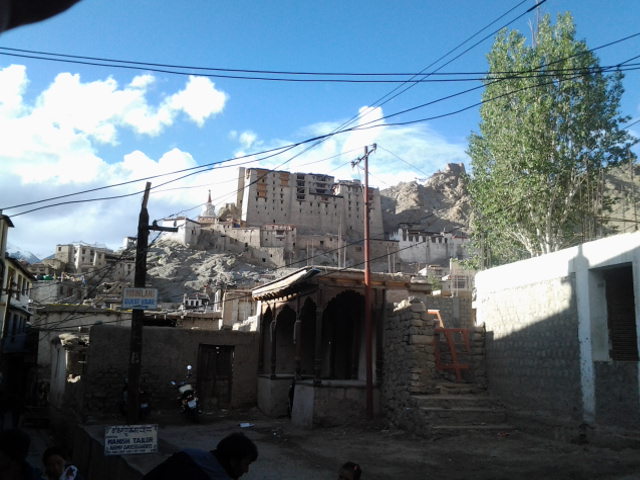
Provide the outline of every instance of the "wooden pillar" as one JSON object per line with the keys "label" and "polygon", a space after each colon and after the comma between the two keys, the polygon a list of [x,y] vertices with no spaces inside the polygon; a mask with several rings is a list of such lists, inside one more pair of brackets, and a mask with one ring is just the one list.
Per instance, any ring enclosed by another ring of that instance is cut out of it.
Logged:
{"label": "wooden pillar", "polygon": [[330,342],[329,355],[329,378],[335,378],[336,346],[336,331],[335,318],[327,319],[327,336]]}
{"label": "wooden pillar", "polygon": [[302,322],[300,318],[301,317],[297,317],[294,326],[294,332],[295,354],[295,378],[298,379],[301,377],[302,345]]}
{"label": "wooden pillar", "polygon": [[350,314],[352,321],[352,336],[353,334],[351,349],[351,371],[350,373],[351,379],[358,379],[361,338],[360,338],[362,329],[360,327],[362,320],[362,316],[356,314],[354,307],[350,308]]}
{"label": "wooden pillar", "polygon": [[261,310],[259,313],[259,328],[260,334],[258,366],[258,373],[265,373],[264,364],[264,345],[266,341],[267,335],[264,316],[264,311]]}
{"label": "wooden pillar", "polygon": [[314,364],[314,383],[318,384],[321,383],[322,359],[322,317],[323,312],[319,305],[316,305],[315,320],[316,321],[315,328],[315,341]]}
{"label": "wooden pillar", "polygon": [[384,327],[384,323],[386,316],[386,290],[374,290],[374,296],[376,308],[374,318],[374,329],[376,337],[375,341],[376,349],[375,355],[376,375],[376,380],[379,386],[381,382],[384,363],[384,350],[383,345]]}
{"label": "wooden pillar", "polygon": [[295,378],[298,379],[301,377],[301,370],[302,348],[302,324],[300,304],[300,298],[298,296],[296,306],[296,319],[294,325],[293,337],[293,341],[295,346]]}
{"label": "wooden pillar", "polygon": [[272,379],[276,378],[276,366],[277,354],[276,356],[277,342],[276,340],[277,336],[277,313],[275,303],[272,308],[273,318],[270,327],[270,343],[271,347],[270,356],[270,376]]}

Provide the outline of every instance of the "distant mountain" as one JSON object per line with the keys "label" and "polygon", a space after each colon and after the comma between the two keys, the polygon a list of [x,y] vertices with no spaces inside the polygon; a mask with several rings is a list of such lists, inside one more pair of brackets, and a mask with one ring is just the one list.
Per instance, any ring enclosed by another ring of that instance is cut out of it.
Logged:
{"label": "distant mountain", "polygon": [[31,264],[40,262],[40,259],[32,253],[28,251],[20,249],[20,248],[8,242],[6,250],[6,255],[20,260],[23,260]]}
{"label": "distant mountain", "polygon": [[463,164],[448,164],[444,169],[435,173],[423,183],[415,182],[404,182],[381,191],[381,203],[383,214],[384,231],[388,234],[397,230],[399,223],[409,223],[426,231],[437,232],[468,232],[469,201],[464,184],[465,169]]}
{"label": "distant mountain", "polygon": [[637,163],[630,164],[611,169],[605,176],[605,189],[612,193],[613,201],[611,211],[607,215],[611,221],[608,226],[616,232],[621,233],[633,232],[639,230],[640,220],[640,165]]}
{"label": "distant mountain", "polygon": [[[397,231],[398,225],[402,223],[408,223],[426,231],[437,232],[443,231],[469,233],[470,200],[464,182],[465,169],[463,164],[448,164],[444,169],[435,173],[423,183],[417,181],[402,183],[380,191],[383,216],[384,229],[387,234]],[[637,231],[640,225],[640,165],[634,163],[610,169],[605,175],[605,188],[611,195],[611,211],[603,213],[610,220],[603,233],[607,234]]]}

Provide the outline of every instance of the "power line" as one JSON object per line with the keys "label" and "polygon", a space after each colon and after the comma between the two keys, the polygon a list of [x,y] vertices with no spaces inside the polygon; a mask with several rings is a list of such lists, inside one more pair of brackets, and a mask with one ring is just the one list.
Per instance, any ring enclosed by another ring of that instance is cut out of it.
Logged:
{"label": "power line", "polygon": [[[402,122],[386,123],[382,124],[377,122],[391,118],[432,105],[439,102],[485,87],[483,85],[452,94],[417,106],[387,115],[376,120],[367,122],[361,125],[310,138],[287,146],[247,155],[245,157],[253,156],[276,151],[277,152],[251,162],[261,161],[274,156],[279,155],[298,146],[313,142],[317,142],[336,135],[352,131],[365,130],[373,128],[410,125],[447,117],[466,111],[481,105],[518,92],[555,83],[554,81],[528,86],[487,99],[481,101],[456,110],[433,116]],[[106,197],[69,201],[39,207],[10,215],[14,217],[53,207],[65,205],[122,198],[142,193],[142,190],[131,193]],[[228,159],[209,164],[154,176],[148,178],[154,178],[197,169],[196,171],[154,186],[152,190],[190,176],[212,170],[211,166],[236,159]],[[312,145],[278,165],[275,169],[279,168],[316,145]],[[557,79],[557,81],[566,81],[578,78],[586,74],[580,73],[566,78]],[[115,185],[110,185],[86,191],[82,193],[110,188]],[[489,83],[493,83],[511,80],[510,76]],[[61,198],[75,195],[80,193],[74,193],[56,197]],[[51,199],[45,199],[29,204],[41,203]],[[114,186],[132,183],[136,181],[128,181]],[[611,71],[620,69],[616,66],[610,68]],[[18,207],[12,206],[3,208],[7,210]],[[635,55],[632,59],[638,58]]]}
{"label": "power line", "polygon": [[[441,72],[435,71],[425,75],[423,71],[418,73],[393,73],[321,72],[295,72],[241,69],[229,69],[210,67],[185,66],[103,58],[38,51],[7,47],[0,47],[0,55],[84,65],[120,68],[125,68],[179,75],[269,81],[294,82],[331,82],[354,83],[427,83],[448,82],[481,81],[491,73],[484,71],[458,72]],[[406,79],[383,80],[367,79],[363,80],[349,79],[301,79],[253,77],[208,74],[204,71],[232,71],[252,73],[279,74],[283,75],[338,76],[407,76],[412,78]],[[68,58],[83,59],[93,59],[103,62],[113,62],[111,63],[94,63],[70,60],[64,60]],[[162,66],[178,69],[188,69],[193,71],[160,70],[152,66]],[[414,78],[421,75],[444,77],[446,76],[455,78],[448,78],[432,79],[428,78],[416,79]],[[492,74],[516,74],[515,70],[514,71],[492,72]],[[10,52],[25,52],[23,53],[12,53]]]}
{"label": "power line", "polygon": [[[411,121],[386,124],[374,124],[374,123],[413,111],[482,88],[487,85],[482,85],[439,98],[426,103],[387,115],[379,119],[367,122],[361,125],[333,131],[327,134],[314,137],[298,142],[268,150],[198,166],[120,183],[87,190],[79,192],[21,204],[3,207],[4,211],[22,206],[26,206],[53,200],[128,184],[136,182],[189,171],[199,170],[190,174],[153,187],[154,189],[194,174],[209,170],[213,166],[243,158],[254,157],[258,155],[270,154],[265,157],[247,162],[251,163],[261,161],[280,154],[307,143],[316,142],[275,168],[279,168],[328,138],[339,134],[357,130],[361,130],[383,126],[396,126],[407,125],[441,118],[459,113],[475,107],[492,99],[483,101],[455,111],[439,115]],[[628,40],[640,35],[639,32],[558,60],[553,61],[536,69],[525,70],[519,73],[533,73],[553,64]],[[136,192],[118,196],[59,203],[30,210],[11,215],[17,216],[47,208],[74,203],[120,198],[141,193]],[[639,57],[635,56],[612,67],[594,69],[598,72],[617,70],[624,70],[622,66]],[[573,79],[583,75],[593,73],[593,69],[584,72],[578,68],[578,74],[557,80],[559,81]],[[488,82],[490,83],[511,80],[513,76],[507,76]],[[637,68],[627,66],[627,70],[634,70]]]}
{"label": "power line", "polygon": [[392,155],[396,158],[409,166],[419,173],[429,176],[430,175],[409,162],[405,160],[393,152],[387,149],[380,145],[380,143],[377,143],[377,147],[382,150]]}

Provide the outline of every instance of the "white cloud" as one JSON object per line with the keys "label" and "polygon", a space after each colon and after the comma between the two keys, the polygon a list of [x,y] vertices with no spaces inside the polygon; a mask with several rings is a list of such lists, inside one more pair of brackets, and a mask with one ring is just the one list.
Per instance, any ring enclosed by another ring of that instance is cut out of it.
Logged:
{"label": "white cloud", "polygon": [[243,148],[251,148],[255,143],[257,139],[257,135],[254,132],[250,131],[246,131],[241,133],[239,137],[239,141]]}
{"label": "white cloud", "polygon": [[[67,73],[60,74],[33,100],[27,100],[29,82],[24,67],[12,66],[0,70],[0,168],[0,205],[16,224],[9,235],[12,243],[42,256],[51,254],[56,244],[74,241],[101,242],[117,249],[125,235],[135,235],[144,180],[112,188],[54,200],[66,204],[21,215],[17,214],[41,205],[25,205],[30,202],[176,171],[184,172],[150,179],[153,187],[149,201],[150,220],[178,214],[196,217],[209,189],[217,206],[236,199],[237,168],[216,168],[193,175],[187,175],[199,164],[185,148],[167,148],[161,153],[155,154],[132,148],[118,158],[103,159],[103,149],[118,142],[119,133],[126,128],[140,134],[159,135],[176,122],[181,114],[196,126],[223,111],[228,97],[207,79],[190,78],[181,90],[158,97],[154,76],[141,74],[122,87],[114,78],[84,82],[80,76]],[[382,187],[433,173],[447,163],[465,161],[464,146],[452,144],[423,125],[408,127],[384,127],[335,135],[310,150],[304,145],[251,166],[330,174],[339,179],[358,177],[359,173],[351,168],[350,162],[362,154],[364,146],[376,142],[382,147],[370,157],[371,185]],[[255,130],[239,129],[229,133],[229,138],[238,143],[237,156],[245,152],[253,153],[286,146],[297,140],[333,132],[341,121],[325,121],[308,126],[293,135],[296,140],[281,138],[263,139]],[[370,116],[363,117],[361,108],[360,123],[383,116],[382,109],[372,109]],[[112,196],[124,196],[90,203],[82,200]],[[401,161],[397,157],[419,168],[421,172]],[[157,102],[148,100],[154,94]]]}
{"label": "white cloud", "polygon": [[[207,79],[190,78],[180,90],[160,98],[154,106],[148,98],[156,80],[152,75],[139,75],[122,88],[114,78],[86,82],[78,75],[63,73],[56,76],[51,83],[31,100],[27,96],[28,77],[24,66],[14,65],[0,70],[0,201],[0,209],[103,186],[195,167],[198,163],[188,152],[174,148],[154,158],[139,150],[131,151],[119,159],[105,160],[98,149],[100,145],[117,143],[119,131],[126,128],[142,134],[157,135],[177,121],[180,113],[185,113],[185,119],[201,126],[205,121],[223,110],[228,97]],[[122,195],[143,190],[145,181],[83,195],[66,197],[52,202],[69,202],[54,208],[39,210],[26,215],[17,214],[42,205],[38,204],[12,208],[3,212],[11,215],[17,227],[11,231],[12,243],[41,255],[51,254],[55,244],[77,240],[104,242],[113,247],[119,245],[123,236],[135,234],[139,204],[135,196],[96,202],[73,203],[82,199]],[[191,176],[164,186],[159,185],[186,173],[151,179],[154,188],[150,200],[150,210],[158,217],[167,216],[190,205],[197,206],[206,201],[208,187],[223,176],[215,171]]]}
{"label": "white cloud", "polygon": [[23,94],[27,84],[25,67],[15,65],[0,70],[0,80],[3,87],[0,96],[0,113],[5,121],[9,119],[17,120],[25,116],[36,122],[44,122],[57,129],[85,135],[100,143],[116,144],[118,129],[128,127],[140,134],[157,135],[174,123],[179,113],[184,113],[187,119],[201,127],[207,119],[223,111],[228,98],[227,94],[217,89],[209,79],[200,77],[190,77],[183,89],[167,97],[157,106],[150,105],[147,95],[154,82],[154,77],[147,75],[136,76],[129,84],[121,88],[115,78],[84,82],[78,74],[64,73],[58,74],[50,85],[37,99],[33,105],[23,104]]}
{"label": "white cloud", "polygon": [[26,71],[26,67],[19,65],[12,65],[4,69],[0,69],[0,116],[11,115],[17,115],[21,113],[22,107],[23,95],[26,89],[28,82]]}
{"label": "white cloud", "polygon": [[[328,173],[339,179],[362,178],[362,164],[355,168],[350,163],[363,155],[365,146],[371,147],[375,142],[380,148],[369,156],[370,185],[383,188],[399,183],[427,177],[441,169],[449,163],[468,163],[468,157],[465,152],[466,144],[456,144],[448,141],[425,124],[397,127],[385,126],[382,119],[384,114],[381,108],[361,107],[356,125],[380,125],[380,127],[355,130],[329,137],[318,146],[294,158],[295,152],[302,152],[304,146],[268,161],[268,167],[275,168],[288,158],[293,158],[282,168],[294,171]],[[341,126],[343,122],[320,122],[304,128],[299,134],[306,137],[322,136],[333,132]],[[276,142],[265,143],[264,148],[272,148],[294,142],[280,140]]]}
{"label": "white cloud", "polygon": [[171,96],[166,103],[171,110],[178,111],[182,111],[194,122],[200,127],[207,118],[223,111],[225,105],[228,99],[228,95],[226,93],[216,89],[214,84],[208,78],[190,76],[185,89]]}
{"label": "white cloud", "polygon": [[138,75],[127,85],[131,88],[136,88],[145,89],[151,85],[155,83],[155,77],[149,74],[142,75]]}

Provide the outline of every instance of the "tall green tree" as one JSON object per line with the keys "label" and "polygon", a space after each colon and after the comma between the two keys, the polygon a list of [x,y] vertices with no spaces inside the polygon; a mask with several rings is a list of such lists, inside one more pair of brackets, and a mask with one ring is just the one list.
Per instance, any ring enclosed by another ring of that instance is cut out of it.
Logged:
{"label": "tall green tree", "polygon": [[505,30],[499,33],[488,56],[489,74],[485,80],[479,132],[471,135],[468,151],[472,167],[468,185],[472,207],[471,223],[473,236],[484,267],[550,252],[596,237],[601,230],[603,213],[608,207],[608,196],[602,187],[604,173],[608,168],[633,159],[629,148],[637,141],[621,127],[629,119],[619,114],[620,99],[623,92],[621,72],[605,72],[599,65],[599,60],[583,41],[576,40],[573,17],[568,13],[559,16],[554,26],[548,14],[540,21],[529,45],[521,32]]}

